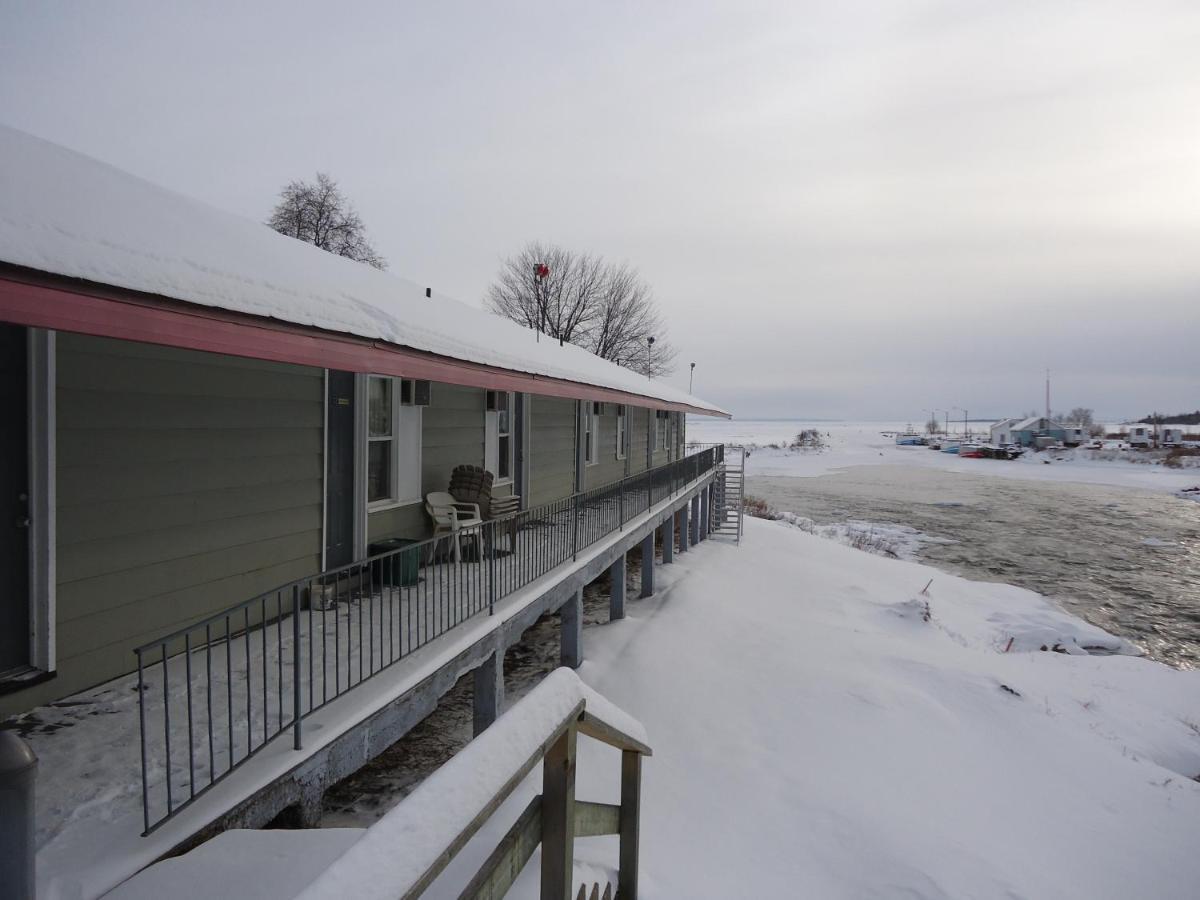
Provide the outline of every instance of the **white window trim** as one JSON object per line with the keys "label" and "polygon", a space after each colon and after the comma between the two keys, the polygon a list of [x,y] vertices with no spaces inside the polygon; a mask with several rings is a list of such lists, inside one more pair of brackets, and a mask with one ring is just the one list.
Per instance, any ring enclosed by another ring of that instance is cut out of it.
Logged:
{"label": "white window trim", "polygon": [[[513,484],[516,465],[514,431],[515,411],[515,392],[505,391],[491,391],[491,393],[507,393],[507,408],[509,429],[507,433],[509,440],[509,475],[503,478],[499,476],[499,450],[501,433],[498,426],[499,420],[498,410],[488,410],[485,393],[485,429],[491,430],[495,421],[495,432],[485,436],[485,457],[487,456],[486,449],[486,442],[490,439],[494,439],[496,444],[497,460],[497,471],[492,473],[494,477],[493,486],[505,486]],[[489,413],[497,413],[493,420],[489,418]],[[487,468],[489,461],[485,458],[483,467]]]}
{"label": "white window trim", "polygon": [[626,460],[626,455],[625,443],[628,427],[628,408],[623,405],[618,405],[617,409],[615,431],[615,458],[618,460]]}
{"label": "white window trim", "polygon": [[[406,380],[399,377],[368,374],[362,380],[363,410],[357,427],[361,448],[358,454],[362,473],[362,482],[359,495],[364,501],[367,515],[422,503],[422,497],[394,497],[373,501],[367,501],[369,448],[372,439],[369,433],[369,405],[370,399],[369,378],[388,378],[392,383],[391,399],[392,403],[392,436],[386,439],[392,441],[391,465],[391,484],[394,492],[398,492],[400,487],[401,443],[400,427],[402,406],[418,418],[415,425],[419,434],[423,433],[423,407],[402,404],[402,381]],[[422,466],[423,441],[418,441],[415,464],[418,474]]]}
{"label": "white window trim", "polygon": [[595,411],[595,404],[588,400],[584,414],[585,418],[584,433],[585,444],[584,451],[584,458],[585,466],[596,466],[599,462],[599,417]]}

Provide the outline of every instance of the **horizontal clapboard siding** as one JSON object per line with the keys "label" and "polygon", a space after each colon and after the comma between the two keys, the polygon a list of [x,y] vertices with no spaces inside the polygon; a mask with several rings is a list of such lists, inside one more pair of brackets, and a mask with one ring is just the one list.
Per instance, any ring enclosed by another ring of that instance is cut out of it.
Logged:
{"label": "horizontal clapboard siding", "polygon": [[585,467],[585,488],[591,488],[617,481],[624,477],[625,461],[616,457],[616,440],[617,404],[606,403],[602,405],[602,414],[597,417],[598,433],[598,440],[596,462]]}
{"label": "horizontal clapboard siding", "polygon": [[[630,472],[635,473],[643,471],[647,468],[646,464],[648,424],[647,408],[632,406],[629,409],[629,425],[631,432]],[[651,410],[650,417],[654,414]]]}
{"label": "horizontal clapboard siding", "polygon": [[[434,383],[431,387],[430,405],[422,411],[422,497],[431,492],[447,490],[452,470],[459,465],[468,464],[482,466],[484,461],[486,391],[476,388]],[[389,537],[424,538],[433,532],[422,502],[371,513],[368,517],[368,541],[374,541]]]}
{"label": "horizontal clapboard siding", "polygon": [[534,395],[531,399],[530,444],[530,506],[536,506],[571,495],[574,488],[576,404],[574,400]]}
{"label": "horizontal clapboard siding", "polygon": [[59,696],[133,669],[132,646],[319,568],[322,520],[323,374],[320,370],[62,333],[57,340],[57,612],[58,678],[50,684]]}

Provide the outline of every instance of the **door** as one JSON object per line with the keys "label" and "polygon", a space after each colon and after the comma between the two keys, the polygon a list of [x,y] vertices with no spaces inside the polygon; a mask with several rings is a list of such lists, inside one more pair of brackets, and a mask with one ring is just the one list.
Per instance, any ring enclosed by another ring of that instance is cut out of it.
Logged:
{"label": "door", "polygon": [[0,675],[27,668],[30,662],[29,534],[29,453],[28,362],[27,331],[26,327],[3,324],[0,328],[0,415],[4,424],[0,429]]}
{"label": "door", "polygon": [[355,413],[354,409],[355,375],[349,372],[329,370],[327,383],[326,482],[325,513],[326,519],[325,568],[329,570],[353,562],[354,526],[354,457]]}

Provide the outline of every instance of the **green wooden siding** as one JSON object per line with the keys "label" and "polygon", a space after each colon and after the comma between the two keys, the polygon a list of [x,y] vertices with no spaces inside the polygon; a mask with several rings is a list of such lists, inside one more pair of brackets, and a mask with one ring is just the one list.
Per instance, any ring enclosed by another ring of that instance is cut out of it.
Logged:
{"label": "green wooden siding", "polygon": [[531,399],[530,448],[530,506],[536,506],[571,495],[574,488],[576,405],[574,400],[533,395]]}
{"label": "green wooden siding", "polygon": [[602,413],[597,417],[598,425],[598,435],[597,456],[595,464],[585,466],[585,488],[592,488],[620,480],[624,475],[625,461],[616,457],[616,417],[617,404],[605,403],[602,407]]}
{"label": "green wooden siding", "polygon": [[647,468],[646,462],[647,442],[647,411],[645,407],[629,406],[629,426],[631,430],[630,467],[631,474],[643,471]]}
{"label": "green wooden siding", "polygon": [[[430,405],[422,411],[422,497],[431,492],[448,489],[451,472],[456,466],[464,464],[484,465],[486,393],[483,389],[435,383],[431,387]],[[433,532],[422,503],[416,503],[368,514],[368,542],[388,537],[404,537],[419,539],[429,536]],[[496,493],[510,493],[508,487]]]}
{"label": "green wooden siding", "polygon": [[285,582],[319,570],[322,533],[323,374],[322,370],[62,333],[57,338],[57,679],[7,698],[0,714],[60,697],[135,669],[131,647]]}

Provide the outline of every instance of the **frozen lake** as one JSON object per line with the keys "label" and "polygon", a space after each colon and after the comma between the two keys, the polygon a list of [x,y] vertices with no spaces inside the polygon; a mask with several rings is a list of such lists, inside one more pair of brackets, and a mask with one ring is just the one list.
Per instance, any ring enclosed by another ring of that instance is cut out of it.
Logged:
{"label": "frozen lake", "polygon": [[860,522],[907,526],[942,541],[920,543],[915,556],[944,570],[975,579],[1006,582],[1046,594],[1095,625],[1134,642],[1150,656],[1179,667],[1200,668],[1200,503],[1174,497],[1173,491],[1200,482],[1200,469],[1178,471],[1134,462],[1089,460],[1085,454],[1044,464],[1047,454],[1030,455],[1021,461],[962,459],[920,447],[899,447],[880,433],[902,427],[904,423],[832,423],[789,421],[688,421],[689,440],[767,444],[785,442],[802,428],[818,428],[830,446],[822,453],[797,453],[768,449],[754,450],[747,464],[747,492],[768,501],[776,510],[792,512],[824,525]]}

